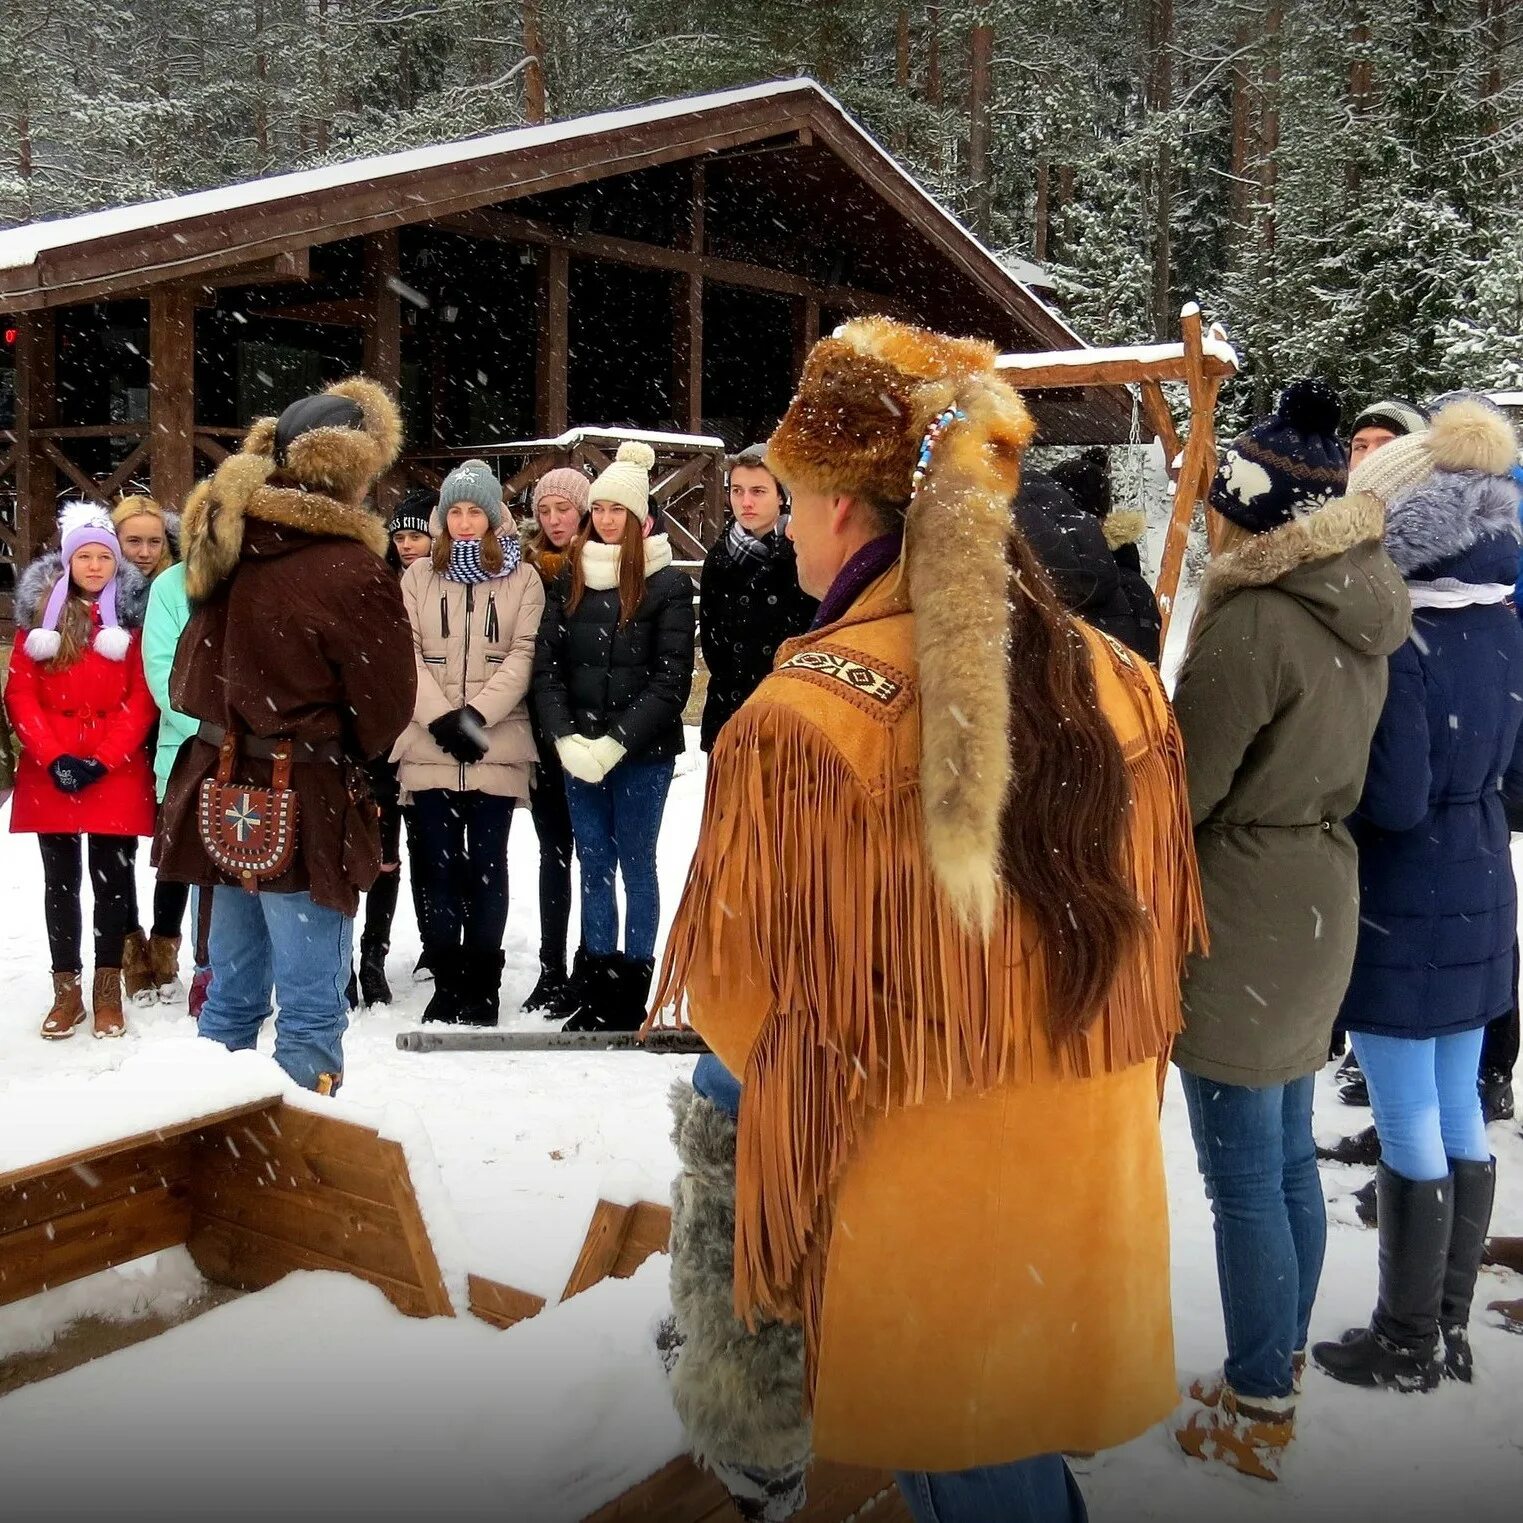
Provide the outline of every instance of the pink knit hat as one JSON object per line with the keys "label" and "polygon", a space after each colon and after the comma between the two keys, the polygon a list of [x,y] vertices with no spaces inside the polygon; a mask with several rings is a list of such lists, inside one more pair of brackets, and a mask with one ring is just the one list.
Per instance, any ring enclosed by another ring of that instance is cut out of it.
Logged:
{"label": "pink knit hat", "polygon": [[[70,562],[77,551],[93,544],[109,550],[120,568],[122,554],[111,519],[104,509],[90,503],[69,503],[59,513],[62,569],[51,591],[41,623],[27,634],[25,650],[36,661],[52,660],[62,645],[58,627],[71,584]],[[94,641],[97,652],[111,660],[123,661],[130,646],[130,634],[118,624],[116,601],[116,580],[113,576],[98,596],[97,606],[102,626]]]}
{"label": "pink knit hat", "polygon": [[550,470],[534,484],[530,505],[536,512],[542,498],[548,495],[558,495],[570,500],[576,507],[579,514],[585,516],[589,506],[589,482],[585,475],[574,467],[561,467]]}

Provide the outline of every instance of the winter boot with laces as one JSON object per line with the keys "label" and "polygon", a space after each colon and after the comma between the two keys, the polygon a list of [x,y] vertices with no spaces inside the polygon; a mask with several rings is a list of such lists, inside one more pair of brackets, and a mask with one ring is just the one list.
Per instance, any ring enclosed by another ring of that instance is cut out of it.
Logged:
{"label": "winter boot with laces", "polygon": [[150,1006],[158,1002],[157,987],[152,968],[148,942],[140,928],[127,935],[122,951],[121,971],[127,1001],[139,1007]]}
{"label": "winter boot with laces", "polygon": [[1434,1181],[1410,1181],[1382,1164],[1377,1169],[1380,1238],[1378,1303],[1368,1328],[1351,1329],[1340,1341],[1318,1343],[1311,1356],[1326,1373],[1343,1383],[1411,1392],[1432,1392],[1440,1381],[1439,1324],[1454,1216],[1454,1176]]}
{"label": "winter boot with laces", "polygon": [[96,1039],[117,1038],[123,1035],[126,1029],[122,1003],[123,983],[122,969],[116,968],[97,968],[94,975],[92,990],[93,1035]]}
{"label": "winter boot with laces", "polygon": [[1443,1373],[1446,1378],[1469,1384],[1473,1378],[1473,1358],[1468,1335],[1468,1324],[1495,1194],[1496,1171],[1494,1158],[1485,1163],[1451,1160],[1454,1182],[1454,1214],[1445,1273],[1440,1322],[1443,1345]]}
{"label": "winter boot with laces", "polygon": [[181,936],[165,936],[154,933],[148,938],[147,949],[150,974],[157,1003],[174,1004],[185,998],[185,990],[179,976],[179,955],[182,943]]}
{"label": "winter boot with laces", "polygon": [[52,973],[53,989],[53,1003],[41,1026],[41,1037],[50,1040],[70,1038],[85,1019],[86,1013],[83,1001],[80,973],[75,971],[56,972]]}
{"label": "winter boot with laces", "polygon": [[1215,1404],[1199,1408],[1173,1435],[1183,1451],[1192,1458],[1204,1461],[1217,1461],[1246,1476],[1274,1483],[1280,1478],[1280,1464],[1295,1434],[1295,1398],[1243,1397],[1223,1381]]}
{"label": "winter boot with laces", "polygon": [[393,997],[386,977],[385,964],[389,946],[378,934],[372,934],[368,925],[361,939],[361,952],[358,977],[358,991],[361,1003],[367,1007],[390,1005]]}
{"label": "winter boot with laces", "polygon": [[[1224,1374],[1220,1371],[1213,1375],[1200,1377],[1193,1381],[1187,1389],[1190,1399],[1206,1407],[1215,1407],[1219,1405],[1223,1392],[1229,1387]],[[1308,1355],[1304,1348],[1292,1354],[1291,1365],[1292,1369],[1293,1395],[1298,1397],[1302,1394],[1304,1376]]]}

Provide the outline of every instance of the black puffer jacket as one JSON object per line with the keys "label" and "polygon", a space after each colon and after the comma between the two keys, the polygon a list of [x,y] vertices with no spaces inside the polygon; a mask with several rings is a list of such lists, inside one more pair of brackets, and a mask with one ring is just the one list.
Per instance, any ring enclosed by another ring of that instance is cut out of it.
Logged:
{"label": "black puffer jacket", "polygon": [[620,629],[618,589],[586,589],[574,614],[566,611],[571,573],[563,572],[550,587],[537,641],[533,690],[540,728],[552,743],[574,733],[591,740],[610,733],[625,746],[628,760],[656,760],[678,756],[685,748],[681,715],[690,692],[694,665],[695,626],[692,579],[668,565],[648,576],[645,597],[633,621]]}
{"label": "black puffer jacket", "polygon": [[710,751],[722,725],[737,711],[771,669],[776,650],[786,640],[807,631],[819,605],[799,588],[795,552],[781,525],[762,542],[763,555],[749,558],[735,554],[728,530],[705,558],[700,584],[699,626],[701,646],[710,678],[700,727],[702,750]]}
{"label": "black puffer jacket", "polygon": [[1101,521],[1075,505],[1068,492],[1049,476],[1027,469],[1013,509],[1018,524],[1068,610],[1155,664],[1159,658],[1160,617],[1154,596],[1141,574],[1121,568],[1108,546]]}

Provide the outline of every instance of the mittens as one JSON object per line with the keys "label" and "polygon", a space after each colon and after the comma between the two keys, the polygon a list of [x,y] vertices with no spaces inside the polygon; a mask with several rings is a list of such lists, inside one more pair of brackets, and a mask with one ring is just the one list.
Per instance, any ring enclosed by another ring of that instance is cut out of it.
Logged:
{"label": "mittens", "polygon": [[574,734],[556,741],[557,753],[567,774],[580,781],[592,785],[601,782],[605,774],[601,765],[592,755],[590,742],[580,735]]}
{"label": "mittens", "polygon": [[604,776],[611,772],[625,756],[627,748],[610,734],[589,742],[588,748],[592,758],[602,766]]}

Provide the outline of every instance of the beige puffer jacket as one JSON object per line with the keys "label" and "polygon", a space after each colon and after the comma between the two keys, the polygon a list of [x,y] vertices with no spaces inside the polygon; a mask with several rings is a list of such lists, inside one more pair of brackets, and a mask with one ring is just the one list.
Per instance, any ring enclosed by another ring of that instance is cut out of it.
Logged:
{"label": "beige puffer jacket", "polygon": [[[424,558],[414,563],[402,576],[401,587],[412,628],[417,664],[417,696],[413,722],[398,740],[391,758],[399,764],[400,785],[406,795],[432,789],[479,792],[528,800],[531,768],[537,756],[526,705],[536,640],[545,600],[541,577],[526,563],[506,577],[468,586],[446,579]],[[462,767],[438,746],[426,727],[446,712],[469,705],[483,715],[490,745],[482,761]]]}

